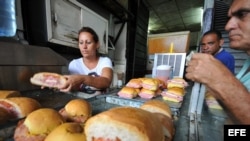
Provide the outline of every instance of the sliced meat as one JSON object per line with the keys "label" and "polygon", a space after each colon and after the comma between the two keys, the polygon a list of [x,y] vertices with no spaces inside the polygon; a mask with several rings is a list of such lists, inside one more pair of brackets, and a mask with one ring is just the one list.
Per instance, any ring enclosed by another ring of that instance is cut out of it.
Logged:
{"label": "sliced meat", "polygon": [[82,115],[83,116],[73,116],[69,115],[65,109],[66,108],[63,108],[59,110],[59,112],[63,117],[66,121],[71,122],[84,123],[87,119],[87,117]]}
{"label": "sliced meat", "polygon": [[47,135],[43,134],[39,135],[33,135],[29,133],[28,129],[24,124],[24,120],[21,120],[19,121],[14,133],[14,140],[17,141],[44,141],[44,139],[45,139]]}

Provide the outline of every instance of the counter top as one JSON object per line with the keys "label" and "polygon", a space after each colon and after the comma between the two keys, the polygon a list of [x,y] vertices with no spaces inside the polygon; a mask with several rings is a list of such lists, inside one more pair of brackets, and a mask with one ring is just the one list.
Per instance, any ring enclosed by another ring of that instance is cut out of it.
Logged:
{"label": "counter top", "polygon": [[[172,106],[172,108],[170,107],[174,114],[174,122],[176,130],[175,132],[174,141],[186,141],[190,140],[213,141],[223,141],[223,126],[226,121],[227,117],[223,113],[222,115],[213,113],[209,111],[207,107],[204,107],[202,113],[200,121],[197,126],[199,130],[197,134],[190,135],[190,118],[188,114],[189,104],[191,95],[192,85],[190,85],[186,90],[187,92],[185,96],[181,107],[177,108]],[[115,89],[106,94],[96,96],[86,99],[91,104],[93,111],[93,115],[109,109],[115,107],[127,105],[134,107],[138,107],[146,101],[140,98],[131,100],[127,99],[120,98],[116,95],[119,89]],[[68,94],[55,91],[51,90],[42,90],[29,92],[28,91],[21,93],[25,96],[31,97],[37,99],[43,106],[51,108],[59,109],[65,105],[69,101],[72,99],[79,98],[77,94]],[[4,141],[13,141],[12,137],[14,132],[15,127],[17,122],[12,122],[0,127],[0,140],[3,138]],[[159,99],[161,97],[156,97]]]}

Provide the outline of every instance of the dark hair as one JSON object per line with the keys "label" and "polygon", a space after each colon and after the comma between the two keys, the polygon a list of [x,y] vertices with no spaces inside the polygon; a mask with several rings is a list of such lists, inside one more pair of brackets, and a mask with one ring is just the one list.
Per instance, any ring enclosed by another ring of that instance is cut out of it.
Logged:
{"label": "dark hair", "polygon": [[96,43],[99,42],[99,39],[97,34],[92,28],[88,27],[83,27],[79,30],[78,35],[79,37],[80,33],[84,32],[88,32],[88,33],[92,34],[93,38],[93,39]]}
{"label": "dark hair", "polygon": [[205,32],[203,36],[210,34],[216,34],[218,39],[220,39],[218,40],[222,39],[222,35],[220,31],[216,30],[210,30],[206,32]]}

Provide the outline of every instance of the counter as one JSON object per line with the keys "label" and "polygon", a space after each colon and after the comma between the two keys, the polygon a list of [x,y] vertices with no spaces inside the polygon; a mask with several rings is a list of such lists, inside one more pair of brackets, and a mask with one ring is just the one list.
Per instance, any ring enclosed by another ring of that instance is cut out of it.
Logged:
{"label": "counter", "polygon": [[[187,92],[181,105],[181,106],[171,104],[170,107],[173,113],[174,117],[174,122],[176,130],[175,136],[173,141],[218,141],[223,141],[223,126],[227,118],[228,117],[218,111],[217,113],[209,110],[206,106],[204,106],[201,117],[196,119],[198,124],[196,125],[190,118],[188,111],[190,103],[191,92],[192,88],[192,84],[186,88]],[[89,101],[92,107],[94,115],[101,112],[114,107],[122,106],[126,105],[134,107],[138,107],[146,101],[142,99],[138,98],[130,100],[121,98],[116,95],[119,89],[115,89],[106,94],[91,97],[85,100]],[[27,91],[20,93],[24,96],[27,96],[35,99],[39,101],[43,107],[53,108],[57,110],[61,108],[69,101],[76,98],[81,98],[80,93],[68,94],[48,89],[44,90],[31,91]],[[0,140],[9,141],[13,141],[12,137],[13,137],[14,130],[17,123],[17,121],[13,121],[0,127]],[[156,99],[161,99],[161,97],[157,97]],[[198,128],[191,128],[196,127]]]}

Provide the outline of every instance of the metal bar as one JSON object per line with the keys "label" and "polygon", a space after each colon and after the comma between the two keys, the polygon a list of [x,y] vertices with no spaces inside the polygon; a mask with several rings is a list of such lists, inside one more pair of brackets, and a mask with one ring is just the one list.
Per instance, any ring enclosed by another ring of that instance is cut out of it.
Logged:
{"label": "metal bar", "polygon": [[198,101],[196,102],[198,102],[196,110],[197,110],[197,116],[201,116],[201,114],[203,107],[204,99],[205,97],[205,93],[206,89],[204,85],[202,84],[200,88],[200,92],[198,96],[199,96],[198,99]]}
{"label": "metal bar", "polygon": [[196,111],[198,100],[200,88],[200,83],[195,82],[193,87],[192,90],[190,101],[189,110],[188,114],[190,115],[191,114],[195,114],[196,112]]}
{"label": "metal bar", "polygon": [[190,116],[189,132],[189,139],[187,140],[192,141],[196,141],[197,137],[196,139],[196,132],[197,134],[196,129],[197,131],[196,127],[195,114],[191,113]]}

